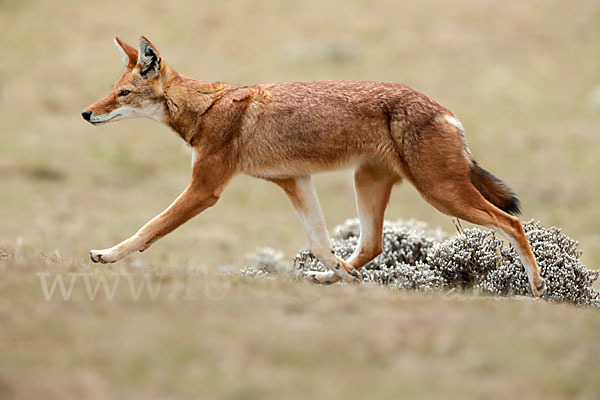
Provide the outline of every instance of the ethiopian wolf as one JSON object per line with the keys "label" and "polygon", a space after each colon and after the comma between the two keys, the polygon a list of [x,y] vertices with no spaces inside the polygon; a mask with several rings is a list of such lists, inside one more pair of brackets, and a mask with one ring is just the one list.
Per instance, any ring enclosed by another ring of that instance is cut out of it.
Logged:
{"label": "ethiopian wolf", "polygon": [[[533,295],[540,296],[546,288],[519,219],[513,216],[519,212],[519,202],[509,188],[476,163],[466,145],[462,125],[453,113],[428,97],[402,84],[358,81],[289,82],[236,87],[223,83],[210,83],[184,76],[171,69],[155,46],[142,36],[138,51],[115,37],[115,42],[122,55],[126,68],[107,96],[82,111],[83,119],[95,125],[135,117],[151,118],[171,128],[191,147],[193,155],[193,177],[188,187],[167,209],[144,225],[136,234],[111,248],[90,251],[92,261],[106,263],[115,262],[136,251],[144,251],[154,242],[217,202],[224,188],[234,175],[242,173],[273,182],[285,191],[298,215],[312,251],[331,271],[314,273],[307,278],[313,282],[360,281],[359,269],[382,252],[382,229],[385,211],[393,187],[405,180],[413,185],[426,201],[445,214],[494,229],[506,237],[518,252],[528,275]],[[337,257],[332,250],[321,209],[311,179],[312,173],[348,167],[355,167],[354,184],[360,225],[360,238],[357,248],[347,261]]]}

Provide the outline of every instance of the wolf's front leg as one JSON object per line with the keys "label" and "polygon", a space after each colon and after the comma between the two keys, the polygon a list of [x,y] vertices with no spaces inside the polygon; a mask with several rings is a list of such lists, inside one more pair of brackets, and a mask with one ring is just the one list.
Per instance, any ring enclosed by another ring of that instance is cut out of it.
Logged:
{"label": "wolf's front leg", "polygon": [[89,254],[92,261],[96,263],[98,262],[103,263],[110,263],[115,262],[125,257],[135,251],[135,246],[128,243],[134,239],[135,235],[130,238],[126,240],[111,248],[100,250],[90,250]]}
{"label": "wolf's front leg", "polygon": [[362,282],[361,274],[349,264],[335,255],[327,232],[323,215],[313,186],[310,177],[299,177],[301,178],[277,179],[270,180],[283,188],[297,213],[307,236],[312,253],[331,271],[323,272],[313,272],[306,275],[307,280],[315,283],[326,284],[334,283],[342,279],[349,282]]}
{"label": "wolf's front leg", "polygon": [[190,219],[217,202],[224,187],[231,175],[216,172],[208,168],[203,168],[198,162],[193,169],[193,180],[183,193],[165,210],[147,223],[133,236],[110,248],[102,250],[90,250],[90,257],[93,262],[110,263],[115,262],[137,251],[144,251],[154,242],[172,231]]}

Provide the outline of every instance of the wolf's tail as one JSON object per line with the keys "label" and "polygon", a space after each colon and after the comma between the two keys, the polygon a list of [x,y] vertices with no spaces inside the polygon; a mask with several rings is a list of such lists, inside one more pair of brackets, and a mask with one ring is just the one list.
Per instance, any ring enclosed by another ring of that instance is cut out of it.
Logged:
{"label": "wolf's tail", "polygon": [[471,165],[470,174],[470,178],[472,183],[483,196],[487,200],[500,209],[512,215],[518,215],[520,212],[520,203],[516,196],[511,189],[507,187],[504,183],[489,172],[482,168],[473,160]]}

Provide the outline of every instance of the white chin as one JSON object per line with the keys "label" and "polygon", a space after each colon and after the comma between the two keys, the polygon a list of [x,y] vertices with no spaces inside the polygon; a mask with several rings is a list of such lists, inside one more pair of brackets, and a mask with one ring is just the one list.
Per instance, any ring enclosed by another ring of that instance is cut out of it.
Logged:
{"label": "white chin", "polygon": [[106,119],[102,119],[98,118],[100,119],[90,119],[90,122],[94,125],[101,125],[116,120],[116,118]]}
{"label": "white chin", "polygon": [[120,113],[111,114],[113,113],[104,116],[92,117],[89,122],[95,125],[99,125],[114,121],[116,121],[124,118],[125,116]]}

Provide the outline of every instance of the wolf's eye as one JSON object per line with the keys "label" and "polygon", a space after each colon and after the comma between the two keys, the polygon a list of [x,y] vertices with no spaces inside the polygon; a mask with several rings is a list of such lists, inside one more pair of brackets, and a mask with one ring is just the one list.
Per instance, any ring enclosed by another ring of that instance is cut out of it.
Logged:
{"label": "wolf's eye", "polygon": [[130,92],[130,90],[124,89],[123,89],[119,92],[119,96],[127,96]]}

